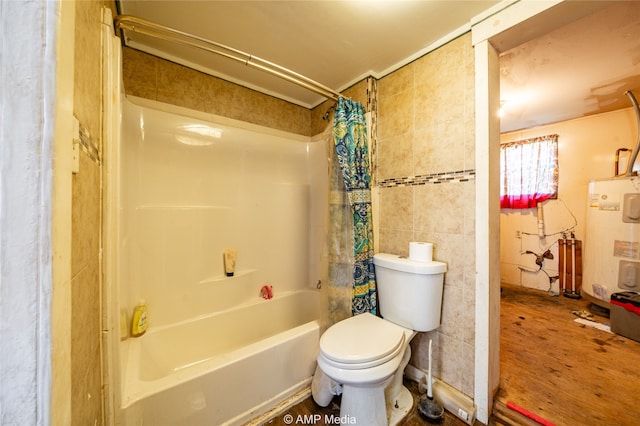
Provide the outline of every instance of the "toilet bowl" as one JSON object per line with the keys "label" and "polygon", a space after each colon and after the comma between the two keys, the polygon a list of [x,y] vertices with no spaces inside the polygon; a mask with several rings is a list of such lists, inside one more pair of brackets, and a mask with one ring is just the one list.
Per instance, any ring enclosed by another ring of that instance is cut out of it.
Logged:
{"label": "toilet bowl", "polygon": [[[366,313],[340,322],[325,332],[320,341],[320,352],[318,358],[318,364],[325,374],[341,384],[366,384],[377,383],[388,378],[397,370],[409,341],[413,336],[414,332],[370,314]],[[363,334],[376,337],[369,339],[362,339]]]}
{"label": "toilet bowl", "polygon": [[340,417],[349,423],[370,426],[394,424],[401,420],[412,407],[413,401],[410,393],[402,384],[402,376],[411,354],[409,343],[418,331],[431,331],[440,325],[443,286],[446,264],[428,259],[407,259],[396,255],[376,254],[374,260],[378,289],[378,297],[382,318],[368,313],[361,314],[341,321],[328,328],[320,339],[320,350],[317,359],[318,364],[312,383],[312,395],[318,405],[327,406],[336,394],[342,394]]}
{"label": "toilet bowl", "polygon": [[[324,404],[316,398],[318,390],[314,396],[319,405],[328,405],[337,387],[341,387],[342,397],[340,414],[349,420],[350,424],[375,425],[388,425],[387,406],[391,400],[393,406],[399,405],[398,400],[403,389],[396,384],[395,389],[388,393],[398,374],[401,383],[403,370],[410,358],[409,342],[416,333],[371,314],[365,313],[342,321],[331,327],[321,336],[318,364],[314,381],[327,381],[323,400]],[[370,339],[361,339],[365,335],[374,336]]]}

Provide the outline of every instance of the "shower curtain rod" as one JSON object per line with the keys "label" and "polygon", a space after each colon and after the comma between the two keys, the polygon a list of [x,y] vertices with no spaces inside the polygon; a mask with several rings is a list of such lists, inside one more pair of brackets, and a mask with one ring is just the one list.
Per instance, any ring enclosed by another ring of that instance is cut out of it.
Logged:
{"label": "shower curtain rod", "polygon": [[163,40],[193,47],[231,59],[268,73],[312,91],[323,96],[337,101],[342,95],[338,92],[311,79],[288,69],[240,50],[165,26],[128,15],[118,15],[114,19],[116,33],[120,30],[126,30]]}

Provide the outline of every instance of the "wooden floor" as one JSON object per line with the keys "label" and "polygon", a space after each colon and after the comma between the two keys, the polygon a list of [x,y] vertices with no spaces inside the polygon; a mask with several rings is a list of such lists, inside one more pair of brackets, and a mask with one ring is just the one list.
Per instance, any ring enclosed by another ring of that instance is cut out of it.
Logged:
{"label": "wooden floor", "polygon": [[[496,396],[497,403],[502,406],[509,401],[557,425],[640,425],[640,343],[624,337],[582,325],[574,321],[578,317],[571,312],[591,309],[587,301],[548,296],[548,292],[503,285],[501,307],[501,341],[500,388]],[[608,324],[608,318],[595,315],[594,320]],[[511,424],[508,422],[492,421],[496,424]]]}

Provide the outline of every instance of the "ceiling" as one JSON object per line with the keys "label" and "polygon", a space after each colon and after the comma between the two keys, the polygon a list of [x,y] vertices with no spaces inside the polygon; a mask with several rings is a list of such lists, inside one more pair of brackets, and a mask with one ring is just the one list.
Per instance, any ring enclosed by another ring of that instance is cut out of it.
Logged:
{"label": "ceiling", "polygon": [[502,52],[500,56],[500,77],[501,99],[504,104],[501,131],[521,129],[631,107],[632,103],[624,93],[630,89],[640,100],[640,1],[626,2],[601,2],[591,2],[591,9],[586,8],[589,2],[576,2],[587,15]]}
{"label": "ceiling", "polygon": [[[339,91],[370,75],[380,78],[468,30],[475,23],[513,2],[470,0],[394,1],[390,0],[348,1],[157,1],[119,0],[120,14],[135,16],[235,48],[287,68]],[[504,104],[501,131],[510,131],[632,106],[624,92],[631,89],[640,98],[640,1],[581,1],[562,3],[541,16],[504,33],[492,41],[501,52],[501,96]],[[309,108],[325,101],[324,97],[268,74],[216,55],[128,32],[125,37],[127,45],[297,104]]]}

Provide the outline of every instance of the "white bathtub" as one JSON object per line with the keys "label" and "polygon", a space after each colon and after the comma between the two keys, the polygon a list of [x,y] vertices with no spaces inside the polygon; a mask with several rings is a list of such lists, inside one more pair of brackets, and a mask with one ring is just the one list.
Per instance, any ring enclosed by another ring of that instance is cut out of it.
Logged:
{"label": "white bathtub", "polygon": [[318,313],[319,307],[319,292],[314,290],[300,290],[277,295],[271,300],[258,299],[224,311],[175,324],[150,329],[144,336],[122,341],[124,377],[122,393],[122,412],[121,423],[127,425],[190,425],[205,426],[242,424],[267,411],[307,386],[315,368],[319,337]]}

